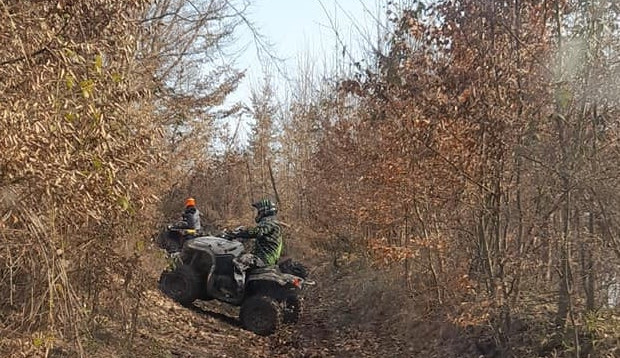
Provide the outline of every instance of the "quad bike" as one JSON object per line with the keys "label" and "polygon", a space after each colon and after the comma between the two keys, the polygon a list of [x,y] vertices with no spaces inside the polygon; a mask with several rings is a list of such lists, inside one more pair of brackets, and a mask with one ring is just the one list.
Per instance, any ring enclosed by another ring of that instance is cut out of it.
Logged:
{"label": "quad bike", "polygon": [[167,225],[163,231],[162,231],[157,239],[157,244],[162,248],[166,250],[168,254],[172,254],[178,252],[180,252],[185,242],[194,238],[200,234],[197,230],[184,228],[178,224],[176,225]]}
{"label": "quad bike", "polygon": [[[264,267],[251,269],[245,273],[235,272],[236,268],[233,259],[240,256],[244,251],[244,245],[236,240],[213,236],[200,236],[186,242],[178,255],[176,268],[163,271],[159,280],[159,287],[162,292],[177,302],[185,306],[191,306],[195,299],[207,300],[214,299],[240,307],[239,319],[244,328],[260,335],[268,335],[274,333],[282,323],[286,324],[297,322],[302,312],[302,301],[299,293],[306,285],[314,284],[307,279],[307,270],[301,264],[288,260],[277,266]],[[241,283],[234,278],[242,275]]]}

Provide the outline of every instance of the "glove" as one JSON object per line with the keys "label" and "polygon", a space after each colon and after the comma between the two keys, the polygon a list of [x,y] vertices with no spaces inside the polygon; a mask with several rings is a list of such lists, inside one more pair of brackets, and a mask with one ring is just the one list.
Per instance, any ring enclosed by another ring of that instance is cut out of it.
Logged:
{"label": "glove", "polygon": [[223,234],[223,238],[227,239],[228,240],[234,240],[236,238],[236,234],[233,232],[224,231]]}
{"label": "glove", "polygon": [[246,229],[244,226],[239,226],[232,231],[232,233],[235,237],[236,238],[244,238],[247,230]]}

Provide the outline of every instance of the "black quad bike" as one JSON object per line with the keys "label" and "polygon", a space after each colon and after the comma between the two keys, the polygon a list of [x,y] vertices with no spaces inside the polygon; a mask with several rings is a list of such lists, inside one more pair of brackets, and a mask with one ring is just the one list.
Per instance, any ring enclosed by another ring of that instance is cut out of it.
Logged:
{"label": "black quad bike", "polygon": [[185,242],[190,240],[196,237],[201,235],[202,233],[194,229],[183,228],[183,227],[177,224],[178,225],[167,225],[157,238],[157,244],[162,248],[166,250],[168,254],[172,254],[178,252],[180,252]]}
{"label": "black quad bike", "polygon": [[283,322],[285,324],[297,322],[302,312],[302,301],[300,293],[304,286],[314,284],[307,279],[307,272],[304,266],[290,260],[285,261],[276,266],[252,269],[243,274],[240,285],[235,278],[235,266],[232,260],[244,253],[244,245],[239,241],[213,236],[200,236],[185,242],[181,251],[175,255],[177,263],[174,268],[165,270],[160,276],[159,287],[162,292],[177,302],[185,306],[190,306],[196,299],[207,300],[214,299],[240,307],[240,322],[244,328],[260,335],[269,335],[275,332]]}

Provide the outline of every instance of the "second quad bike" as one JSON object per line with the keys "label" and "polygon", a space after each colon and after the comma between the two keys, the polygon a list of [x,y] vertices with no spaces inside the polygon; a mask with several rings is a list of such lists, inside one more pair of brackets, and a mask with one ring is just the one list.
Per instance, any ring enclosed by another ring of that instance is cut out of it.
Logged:
{"label": "second quad bike", "polygon": [[178,224],[176,225],[167,225],[164,230],[160,232],[159,236],[157,237],[156,242],[158,246],[166,250],[168,254],[172,254],[178,252],[180,252],[186,241],[188,241],[196,237],[201,235],[201,232],[194,229],[185,228]]}
{"label": "second quad bike", "polygon": [[236,273],[243,275],[242,283],[235,279],[235,266],[233,259],[240,256],[244,251],[244,246],[240,241],[214,236],[200,236],[185,242],[180,252],[175,254],[177,263],[174,268],[165,270],[160,276],[159,285],[161,291],[172,299],[185,306],[190,306],[196,299],[207,300],[214,299],[240,307],[239,319],[244,328],[260,335],[268,335],[274,333],[282,323],[296,323],[302,311],[302,300],[299,293],[305,286],[313,283],[307,279],[307,270],[301,264],[288,260],[276,266],[251,269],[245,273]]}

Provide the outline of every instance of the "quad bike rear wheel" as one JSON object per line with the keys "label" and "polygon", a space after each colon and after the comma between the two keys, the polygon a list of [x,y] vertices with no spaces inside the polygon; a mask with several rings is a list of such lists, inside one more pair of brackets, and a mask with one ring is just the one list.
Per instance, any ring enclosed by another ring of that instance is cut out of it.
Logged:
{"label": "quad bike rear wheel", "polygon": [[255,296],[251,296],[244,301],[240,310],[240,319],[242,326],[246,329],[259,335],[266,336],[272,334],[277,331],[282,320],[282,313],[279,304],[271,297],[260,295]]}
{"label": "quad bike rear wheel", "polygon": [[163,272],[160,277],[159,284],[160,290],[166,295],[182,305],[187,307],[191,305],[195,299],[197,299],[201,290],[199,276],[191,266],[184,264],[171,271]]}
{"label": "quad bike rear wheel", "polygon": [[283,303],[284,304],[283,313],[283,323],[288,324],[293,324],[298,322],[302,313],[303,309],[303,302],[301,298],[296,294],[291,294],[286,297]]}

